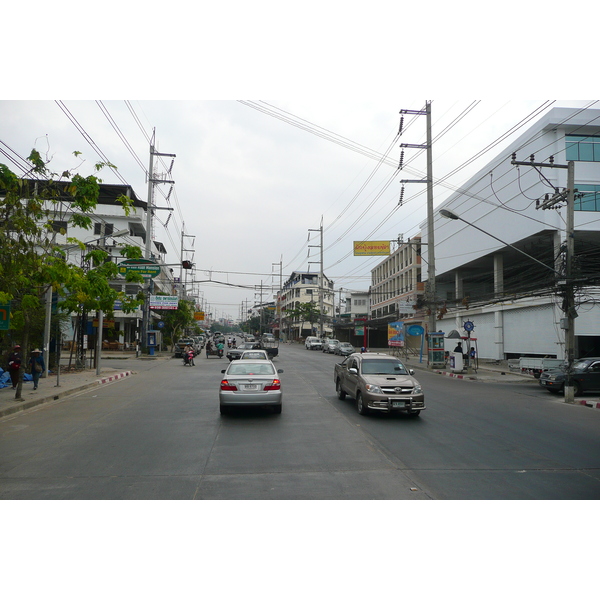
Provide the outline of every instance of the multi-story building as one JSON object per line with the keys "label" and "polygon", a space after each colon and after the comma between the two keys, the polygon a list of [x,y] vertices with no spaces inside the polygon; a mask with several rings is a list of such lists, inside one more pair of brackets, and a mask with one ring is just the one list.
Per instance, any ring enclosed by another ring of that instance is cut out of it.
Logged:
{"label": "multi-story building", "polygon": [[[574,236],[575,255],[567,258],[572,262],[575,291],[575,356],[600,355],[600,176],[600,110],[556,108],[549,112],[437,208],[434,222],[435,242],[437,330],[475,338],[480,358],[503,359],[526,355],[564,358],[565,345],[565,315],[566,203],[562,201],[551,210],[542,210],[546,196],[552,197],[567,188],[567,163],[573,160],[575,173]],[[423,279],[427,278],[428,237],[426,223],[422,223]],[[460,219],[448,219],[439,214],[440,208],[452,213]],[[471,334],[463,327],[468,320],[475,328]],[[529,161],[531,166],[511,163]]]}
{"label": "multi-story building", "polygon": [[368,290],[363,292],[350,292],[345,298],[345,310],[339,314],[334,327],[334,337],[339,340],[349,342],[356,346],[362,346],[364,338],[364,329],[365,323],[370,317],[370,299]]}
{"label": "multi-story building", "polygon": [[407,241],[399,244],[398,248],[371,270],[371,285],[370,289],[371,305],[371,318],[376,319],[391,317],[395,319],[411,317],[414,313],[413,309],[407,311],[404,307],[417,305],[424,288],[421,278],[421,239],[419,235]]}
{"label": "multi-story building", "polygon": [[[146,244],[146,213],[147,203],[139,199],[130,186],[101,183],[96,209],[92,215],[93,229],[87,229],[68,224],[68,216],[70,209],[68,196],[61,197],[59,201],[48,205],[52,212],[49,218],[53,220],[55,241],[65,249],[68,261],[82,264],[82,253],[79,247],[69,243],[68,238],[75,238],[87,245],[100,246],[110,254],[110,260],[120,263],[123,259],[119,251],[123,245],[138,245],[144,252]],[[141,339],[142,308],[130,314],[123,312],[117,303],[111,319],[105,319],[103,337],[116,340],[119,348]],[[172,296],[174,288],[172,269],[164,266],[167,252],[165,247],[160,241],[152,241],[150,258],[162,266],[160,274],[150,281],[150,291],[154,294],[163,293]],[[116,279],[110,282],[112,288],[123,292],[134,297],[142,288],[142,284],[126,283],[124,279]],[[73,314],[70,326],[63,333],[63,340],[74,340],[77,316]],[[117,198],[123,195],[133,199],[130,214],[126,214]],[[86,335],[95,336],[93,319],[91,314],[84,326]]]}
{"label": "multi-story building", "polygon": [[[281,334],[289,339],[297,339],[311,335],[332,335],[332,322],[334,314],[334,299],[333,282],[324,275],[321,283],[319,273],[301,272],[293,272],[284,285],[278,296],[278,302],[281,309]],[[318,312],[320,307],[320,291],[322,291],[323,305],[322,316],[313,323],[295,318],[286,317],[286,313],[297,308],[304,303],[314,302]]]}

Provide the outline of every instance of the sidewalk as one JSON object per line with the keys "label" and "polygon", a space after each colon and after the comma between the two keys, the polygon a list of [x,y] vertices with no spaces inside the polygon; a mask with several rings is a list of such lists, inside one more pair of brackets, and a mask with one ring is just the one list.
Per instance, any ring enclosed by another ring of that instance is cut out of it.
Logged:
{"label": "sidewalk", "polygon": [[[498,382],[508,382],[537,383],[537,381],[533,376],[510,370],[507,361],[479,361],[476,369],[469,371],[466,369],[459,373],[455,373],[450,370],[448,366],[436,369],[430,369],[427,365],[427,357],[423,355],[423,360],[420,364],[418,356],[411,356],[407,359],[401,356],[400,358],[407,366],[416,370],[424,370],[442,375],[461,379],[477,381]],[[373,349],[369,348],[370,352],[390,353],[389,348]]]}
{"label": "sidewalk", "polygon": [[[137,371],[119,368],[119,359],[136,359],[135,352],[103,352],[100,372],[100,376],[96,376],[96,368],[90,368],[75,372],[66,372],[61,369],[60,378],[60,386],[57,387],[57,373],[49,373],[48,378],[40,378],[38,389],[33,391],[33,382],[23,382],[21,401],[15,401],[15,391],[10,386],[0,389],[0,418],[46,403],[52,402],[81,391],[135,375]],[[141,356],[136,360],[152,360],[170,358],[172,353],[162,353],[153,357],[147,356]]]}

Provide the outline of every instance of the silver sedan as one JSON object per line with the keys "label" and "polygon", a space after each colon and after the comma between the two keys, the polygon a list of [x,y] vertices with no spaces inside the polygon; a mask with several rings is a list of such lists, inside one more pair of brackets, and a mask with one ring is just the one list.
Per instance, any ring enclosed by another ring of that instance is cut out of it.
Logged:
{"label": "silver sedan", "polygon": [[275,413],[280,414],[282,410],[282,388],[281,381],[278,376],[284,370],[275,368],[271,361],[263,360],[249,360],[232,361],[227,368],[222,371],[224,375],[220,385],[219,400],[221,414],[227,414],[232,407],[260,406],[272,406]]}

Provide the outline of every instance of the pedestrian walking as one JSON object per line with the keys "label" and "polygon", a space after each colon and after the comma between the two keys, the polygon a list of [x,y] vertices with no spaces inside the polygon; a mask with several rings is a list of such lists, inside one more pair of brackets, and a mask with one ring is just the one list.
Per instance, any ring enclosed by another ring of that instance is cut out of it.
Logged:
{"label": "pedestrian walking", "polygon": [[37,390],[39,379],[41,375],[45,370],[45,366],[43,358],[39,349],[32,350],[32,355],[29,361],[29,365],[34,385],[34,390]]}
{"label": "pedestrian walking", "polygon": [[11,379],[12,385],[12,389],[16,389],[18,383],[19,377],[19,371],[22,363],[21,346],[19,345],[14,345],[13,351],[10,355],[8,359],[8,368]]}

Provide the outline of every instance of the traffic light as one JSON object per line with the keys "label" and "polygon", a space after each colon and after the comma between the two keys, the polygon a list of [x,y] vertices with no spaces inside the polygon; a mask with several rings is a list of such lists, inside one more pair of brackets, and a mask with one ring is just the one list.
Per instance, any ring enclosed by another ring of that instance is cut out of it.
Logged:
{"label": "traffic light", "polygon": [[185,269],[192,269],[193,267],[192,262],[188,260],[183,260],[182,263],[182,268]]}

